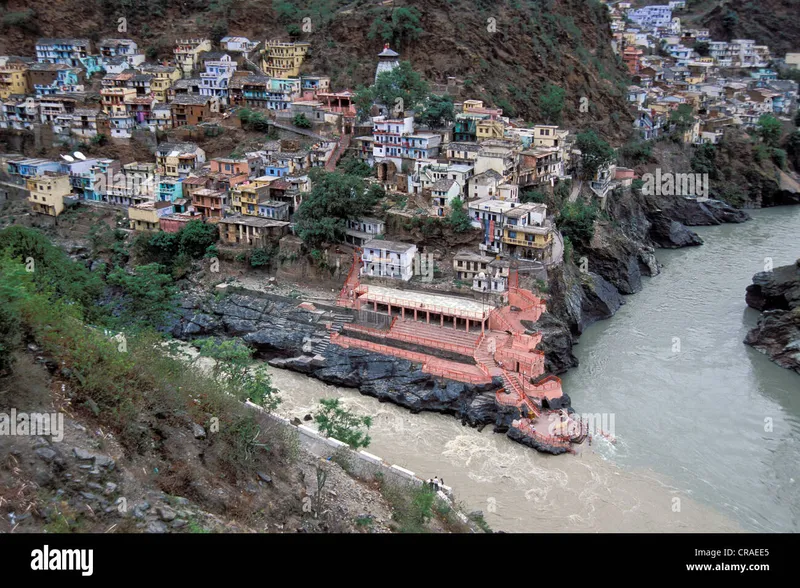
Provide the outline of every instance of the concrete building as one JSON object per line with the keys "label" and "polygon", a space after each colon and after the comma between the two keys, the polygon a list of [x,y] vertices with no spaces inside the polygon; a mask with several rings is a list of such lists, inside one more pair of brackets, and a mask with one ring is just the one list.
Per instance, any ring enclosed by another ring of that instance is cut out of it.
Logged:
{"label": "concrete building", "polygon": [[244,245],[252,247],[263,247],[269,244],[277,243],[279,239],[288,233],[289,222],[249,216],[234,215],[220,220],[218,224],[221,242],[233,245]]}
{"label": "concrete building", "polygon": [[182,73],[182,77],[187,78],[191,76],[193,72],[198,66],[201,53],[211,51],[212,47],[211,41],[207,39],[180,39],[176,41],[176,45],[173,51],[176,64]]}
{"label": "concrete building", "polygon": [[68,175],[56,172],[46,172],[42,175],[27,179],[26,186],[30,193],[28,199],[31,204],[33,212],[50,216],[56,217],[64,211],[64,198],[70,196],[71,192],[70,180]]}
{"label": "concrete building", "polygon": [[417,252],[416,246],[412,244],[372,239],[363,245],[361,257],[362,266],[361,271],[362,276],[398,279],[408,282],[413,276],[415,256]]}

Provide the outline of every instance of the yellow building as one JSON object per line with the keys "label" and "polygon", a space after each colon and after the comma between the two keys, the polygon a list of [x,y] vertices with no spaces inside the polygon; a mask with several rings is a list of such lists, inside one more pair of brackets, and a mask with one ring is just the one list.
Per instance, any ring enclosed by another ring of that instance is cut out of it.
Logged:
{"label": "yellow building", "polygon": [[136,89],[123,87],[106,87],[99,90],[103,101],[101,102],[104,113],[112,117],[122,117],[126,116],[127,112],[126,100],[132,99],[136,97]]}
{"label": "yellow building", "polygon": [[26,71],[27,67],[22,64],[11,63],[0,68],[0,99],[6,100],[12,95],[23,95],[29,93],[28,77]]}
{"label": "yellow building", "polygon": [[504,126],[502,122],[490,119],[486,119],[479,122],[476,126],[476,134],[477,140],[492,139],[502,139],[504,136]]}
{"label": "yellow building", "polygon": [[212,44],[210,40],[206,39],[178,39],[173,51],[176,64],[181,73],[182,77],[190,77],[199,64],[200,56],[201,52],[208,52],[212,50]]}
{"label": "yellow building", "polygon": [[161,213],[167,214],[172,213],[173,207],[171,202],[146,202],[139,205],[128,208],[130,230],[155,232],[160,230],[160,224],[159,220]]}
{"label": "yellow building", "polygon": [[[521,257],[529,259],[541,259],[546,251],[552,246],[553,240],[553,233],[551,227],[533,226],[510,226],[506,225],[504,229],[502,240],[504,244],[510,246],[509,251],[512,251]],[[516,246],[521,249],[515,250]]]}
{"label": "yellow building", "polygon": [[240,184],[231,189],[231,208],[238,214],[254,216],[258,216],[258,202],[269,197],[269,183],[256,180],[245,184]]}
{"label": "yellow building", "polygon": [[262,68],[269,77],[286,79],[299,76],[301,66],[310,47],[310,43],[306,42],[290,42],[266,41],[262,56]]}
{"label": "yellow building", "polygon": [[54,172],[45,172],[45,175],[28,178],[26,186],[30,193],[28,200],[31,204],[34,212],[51,216],[56,217],[62,213],[64,209],[64,197],[70,195],[71,191],[71,187],[68,175]]}
{"label": "yellow building", "polygon": [[182,73],[178,67],[157,65],[151,65],[142,68],[142,72],[149,74],[154,76],[150,85],[151,91],[158,102],[164,103],[168,103],[168,93],[174,82],[181,79]]}

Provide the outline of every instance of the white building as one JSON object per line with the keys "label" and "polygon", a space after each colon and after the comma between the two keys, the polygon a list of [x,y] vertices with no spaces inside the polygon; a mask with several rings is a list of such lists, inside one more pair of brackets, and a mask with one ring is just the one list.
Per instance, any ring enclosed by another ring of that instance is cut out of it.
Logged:
{"label": "white building", "polygon": [[345,240],[347,243],[357,246],[361,246],[366,242],[384,233],[385,231],[385,223],[378,219],[366,217],[348,220],[347,224]]}
{"label": "white building", "polygon": [[672,22],[672,10],[669,5],[652,5],[636,9],[629,9],[627,13],[628,18],[638,26],[652,28],[656,27],[663,28],[667,28],[671,26]]}
{"label": "white building", "polygon": [[228,105],[228,89],[230,80],[237,68],[236,62],[232,61],[229,55],[225,54],[216,60],[207,60],[205,63],[206,71],[201,73],[201,83],[199,89],[201,96],[208,96],[218,98],[221,104]]}
{"label": "white building", "polygon": [[401,242],[392,242],[377,239],[373,239],[364,244],[361,257],[362,263],[361,275],[366,276],[398,279],[409,281],[413,276],[413,267],[417,249],[415,245]]}

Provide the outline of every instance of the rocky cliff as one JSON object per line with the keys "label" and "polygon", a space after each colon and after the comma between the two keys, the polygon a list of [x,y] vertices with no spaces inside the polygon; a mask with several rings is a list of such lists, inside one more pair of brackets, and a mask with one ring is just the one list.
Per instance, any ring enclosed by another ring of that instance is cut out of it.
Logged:
{"label": "rocky cliff", "polygon": [[756,327],[748,332],[744,342],[767,355],[778,365],[795,371],[800,375],[800,259],[795,264],[777,268],[769,272],[760,272],[754,275],[753,282],[746,290],[746,302],[750,307],[763,312]]}

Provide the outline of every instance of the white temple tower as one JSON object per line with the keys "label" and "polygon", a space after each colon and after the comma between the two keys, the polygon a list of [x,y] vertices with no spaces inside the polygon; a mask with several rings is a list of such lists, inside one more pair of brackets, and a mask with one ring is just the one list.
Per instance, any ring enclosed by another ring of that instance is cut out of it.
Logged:
{"label": "white temple tower", "polygon": [[388,43],[386,43],[382,52],[378,55],[379,59],[374,80],[377,81],[379,74],[385,71],[390,71],[399,66],[399,55],[396,51],[391,50]]}

